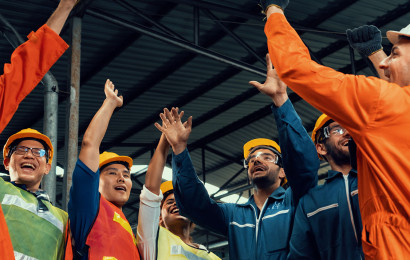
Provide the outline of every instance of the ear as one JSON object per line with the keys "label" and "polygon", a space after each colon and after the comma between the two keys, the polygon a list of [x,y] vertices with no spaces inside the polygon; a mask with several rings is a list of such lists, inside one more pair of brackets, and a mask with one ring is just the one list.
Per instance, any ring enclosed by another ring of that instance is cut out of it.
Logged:
{"label": "ear", "polygon": [[317,153],[323,156],[327,155],[327,151],[325,145],[321,143],[317,143],[315,144],[317,152]]}
{"label": "ear", "polygon": [[164,222],[162,216],[162,214],[160,214],[159,221],[159,225],[163,227],[165,227]]}
{"label": "ear", "polygon": [[279,173],[279,177],[281,180],[285,178],[286,177],[285,172],[283,168],[280,168]]}
{"label": "ear", "polygon": [[46,175],[50,172],[51,168],[51,164],[47,163],[46,166],[46,170],[44,174],[45,175]]}
{"label": "ear", "polygon": [[7,158],[4,158],[3,162],[4,166],[7,171],[9,170],[10,158],[6,157]]}

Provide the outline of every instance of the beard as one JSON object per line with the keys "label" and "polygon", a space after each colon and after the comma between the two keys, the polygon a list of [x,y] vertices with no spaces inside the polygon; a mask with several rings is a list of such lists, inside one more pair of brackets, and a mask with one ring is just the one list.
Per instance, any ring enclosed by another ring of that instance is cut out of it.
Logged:
{"label": "beard", "polygon": [[330,142],[325,142],[325,147],[327,151],[329,157],[331,157],[333,161],[334,161],[336,165],[344,165],[349,164],[350,166],[350,156],[349,151],[346,151],[341,149],[337,149],[334,145],[329,143]]}
{"label": "beard", "polygon": [[280,168],[277,170],[269,170],[269,171],[266,175],[262,176],[258,176],[253,178],[254,179],[250,179],[251,185],[255,188],[261,189],[270,187],[271,186],[277,181],[279,174]]}

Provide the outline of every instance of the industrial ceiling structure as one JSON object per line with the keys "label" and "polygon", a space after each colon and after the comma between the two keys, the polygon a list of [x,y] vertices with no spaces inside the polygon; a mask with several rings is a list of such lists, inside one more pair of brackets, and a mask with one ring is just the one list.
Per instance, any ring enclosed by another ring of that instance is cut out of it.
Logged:
{"label": "industrial ceiling structure", "polygon": [[[104,100],[103,88],[106,78],[111,79],[124,97],[124,105],[114,113],[101,149],[132,157],[135,165],[147,165],[161,134],[154,126],[163,108],[179,107],[188,116],[193,115],[193,127],[188,147],[199,177],[205,182],[213,185],[226,192],[215,195],[217,199],[234,193],[245,199],[250,195],[246,172],[242,166],[242,146],[250,139],[262,137],[277,140],[278,134],[270,108],[270,100],[247,83],[251,80],[264,81],[265,70],[266,38],[263,31],[265,21],[255,0],[157,0],[80,0],[62,33],[62,37],[69,43],[81,45],[81,52],[75,53],[80,60],[79,73],[79,113],[77,117],[69,117],[71,78],[69,71],[72,58],[68,50],[50,71],[58,81],[58,109],[57,164],[64,169],[66,165],[65,151],[69,125],[78,122],[78,145],[92,117]],[[368,61],[349,48],[345,33],[346,29],[372,23],[381,29],[383,36],[388,29],[399,30],[410,22],[410,2],[406,0],[291,0],[285,14],[310,50],[312,58],[318,62],[342,72],[375,76],[375,71]],[[16,1],[0,0],[0,13],[21,37],[40,27],[59,3],[55,0],[22,0]],[[24,128],[43,129],[44,105],[44,87],[40,84],[21,104],[13,119],[0,136],[0,143],[4,144],[10,135]],[[144,182],[145,170],[133,174],[133,188],[130,200],[123,210],[134,228],[136,224],[140,191]],[[289,96],[309,133],[312,129],[316,120],[321,113],[289,90]],[[198,227],[193,235],[195,240],[209,246],[227,258],[225,237]],[[11,29],[2,22],[0,28],[4,37],[0,37],[0,63],[9,62],[14,35]],[[57,177],[56,205],[63,205],[63,180]],[[386,53],[390,52],[391,46],[384,36],[383,42]],[[325,176],[327,164],[323,163],[319,176]],[[81,42],[72,38],[74,30],[81,36]]]}

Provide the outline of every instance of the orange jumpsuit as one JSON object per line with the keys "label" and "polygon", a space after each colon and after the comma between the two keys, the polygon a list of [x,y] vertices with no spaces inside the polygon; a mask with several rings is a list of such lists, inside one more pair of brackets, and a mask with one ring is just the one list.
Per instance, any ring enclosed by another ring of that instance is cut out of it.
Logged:
{"label": "orange jumpsuit", "polygon": [[328,115],[347,129],[357,144],[359,203],[363,223],[362,238],[363,250],[367,259],[410,259],[410,133],[410,86],[402,87],[374,77],[347,75],[320,65],[311,60],[308,50],[296,32],[289,24],[283,14],[272,14],[266,23],[265,30],[271,60],[281,79],[294,91],[310,104]]}
{"label": "orange jumpsuit", "polygon": [[[28,37],[30,39],[18,47],[12,54],[11,59],[11,64],[4,64],[4,74],[0,76],[0,133],[2,132],[15,113],[20,103],[38,84],[54,63],[58,60],[68,47],[64,40],[57,35],[53,30],[45,24],[34,33],[33,31]],[[14,255],[7,227],[2,210],[0,209],[0,259],[14,259]]]}

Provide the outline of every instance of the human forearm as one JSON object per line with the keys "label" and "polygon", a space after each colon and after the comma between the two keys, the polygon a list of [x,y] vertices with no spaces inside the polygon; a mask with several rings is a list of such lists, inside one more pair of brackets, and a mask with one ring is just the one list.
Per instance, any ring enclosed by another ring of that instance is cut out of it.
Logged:
{"label": "human forearm", "polygon": [[160,193],[160,188],[162,176],[170,146],[164,134],[162,134],[154,154],[149,164],[145,179],[145,185],[148,190],[157,195],[161,194]]}
{"label": "human forearm", "polygon": [[143,260],[152,260],[156,259],[157,243],[157,237],[159,225],[160,210],[160,206],[162,198],[163,198],[162,194],[158,196],[151,192],[144,186],[140,196],[140,206],[138,216],[137,239],[137,244],[139,251],[141,255]]}
{"label": "human forearm", "polygon": [[94,116],[87,129],[83,137],[81,149],[79,157],[81,161],[88,166],[91,170],[96,171],[98,170],[99,162],[99,149],[100,145],[108,127],[109,122],[115,108],[116,108],[116,104],[113,101],[106,99],[100,108]]}
{"label": "human forearm", "polygon": [[295,197],[297,199],[304,195],[308,190],[317,184],[317,173],[319,166],[319,161],[317,155],[316,149],[309,135],[303,126],[301,121],[289,100],[279,108],[273,108],[273,110],[279,134],[279,141],[282,148],[283,164],[286,175]]}
{"label": "human forearm", "polygon": [[60,34],[61,31],[68,17],[76,2],[76,0],[61,0],[58,6],[46,23],[48,26],[58,34]]}

